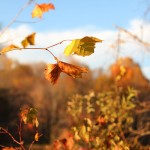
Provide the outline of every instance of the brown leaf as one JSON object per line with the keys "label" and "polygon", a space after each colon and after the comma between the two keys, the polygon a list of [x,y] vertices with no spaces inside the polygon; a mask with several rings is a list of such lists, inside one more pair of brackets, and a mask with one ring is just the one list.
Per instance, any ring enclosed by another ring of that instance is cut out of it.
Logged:
{"label": "brown leaf", "polygon": [[63,72],[70,76],[74,78],[80,78],[82,77],[82,73],[87,73],[88,71],[85,67],[81,67],[70,64],[57,60],[57,64],[48,64],[46,69],[45,70],[45,78],[48,80],[53,84],[55,84],[57,81],[59,77],[61,72]]}
{"label": "brown leaf", "polygon": [[27,121],[27,114],[29,113],[29,109],[26,105],[25,107],[21,109],[20,116],[20,118],[26,125]]}
{"label": "brown leaf", "polygon": [[64,62],[58,61],[58,66],[60,67],[61,71],[65,73],[74,78],[82,78],[82,73],[87,73],[88,72],[87,68],[83,67],[81,67],[70,64]]}
{"label": "brown leaf", "polygon": [[36,33],[35,32],[26,37],[30,45],[34,45],[35,43],[35,35]]}
{"label": "brown leaf", "polygon": [[21,43],[24,48],[25,48],[29,45],[34,45],[35,43],[35,39],[34,41],[35,37],[35,34],[37,33],[33,33],[29,35],[28,35]]}
{"label": "brown leaf", "polygon": [[46,69],[45,70],[45,78],[51,82],[53,84],[55,84],[57,81],[60,75],[61,71],[58,65],[59,64],[48,64]]}
{"label": "brown leaf", "polygon": [[3,48],[0,52],[0,54],[4,54],[5,53],[11,51],[15,49],[19,49],[19,47],[15,45],[12,44],[8,46]]}
{"label": "brown leaf", "polygon": [[44,4],[36,4],[36,5],[33,11],[32,12],[32,18],[39,17],[37,18],[41,18],[44,12],[47,12],[51,9],[55,9],[54,5],[51,3],[47,4],[43,3]]}

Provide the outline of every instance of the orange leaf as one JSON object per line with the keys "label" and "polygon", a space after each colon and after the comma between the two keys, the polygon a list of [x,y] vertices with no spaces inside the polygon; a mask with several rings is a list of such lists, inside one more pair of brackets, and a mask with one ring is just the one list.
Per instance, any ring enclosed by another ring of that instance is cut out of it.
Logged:
{"label": "orange leaf", "polygon": [[88,71],[85,67],[81,67],[70,64],[64,62],[58,61],[58,66],[60,67],[61,71],[65,73],[74,78],[82,78],[82,73],[87,73]]}
{"label": "orange leaf", "polygon": [[3,54],[7,52],[11,51],[15,49],[19,49],[19,47],[15,45],[11,44],[13,45],[10,45],[6,47],[3,48],[0,52],[0,54]]}
{"label": "orange leaf", "polygon": [[61,71],[58,65],[59,64],[48,64],[46,69],[45,70],[45,78],[51,82],[53,84],[55,84],[57,81],[60,75]]}
{"label": "orange leaf", "polygon": [[35,38],[35,34],[37,33],[33,33],[29,35],[23,40],[22,41],[21,43],[24,48],[25,48],[29,45],[34,45],[35,43],[35,39],[34,41]]}
{"label": "orange leaf", "polygon": [[39,17],[37,18],[41,18],[44,12],[47,12],[51,9],[55,9],[54,5],[51,3],[47,4],[43,3],[44,4],[36,4],[36,5],[33,11],[32,12],[32,18]]}
{"label": "orange leaf", "polygon": [[45,78],[51,82],[53,84],[55,84],[57,81],[59,77],[61,72],[63,72],[70,76],[74,78],[80,78],[82,77],[82,73],[86,73],[88,72],[86,68],[85,67],[81,67],[73,65],[57,60],[57,64],[48,64],[46,69],[45,70]]}
{"label": "orange leaf", "polygon": [[51,3],[47,4],[43,3],[44,4],[40,4],[39,6],[43,12],[47,12],[51,9],[55,9],[54,5]]}
{"label": "orange leaf", "polygon": [[37,141],[39,140],[39,133],[36,133],[34,138],[36,142]]}

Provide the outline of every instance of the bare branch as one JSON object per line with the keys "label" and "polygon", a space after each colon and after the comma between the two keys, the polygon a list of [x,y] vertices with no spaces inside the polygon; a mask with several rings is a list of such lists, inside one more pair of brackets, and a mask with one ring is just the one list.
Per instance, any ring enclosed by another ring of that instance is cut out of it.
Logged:
{"label": "bare branch", "polygon": [[10,132],[5,129],[6,128],[0,127],[0,129],[8,135],[9,135],[9,136],[16,144],[20,145],[20,147],[24,150],[25,150],[25,149],[22,142],[17,141]]}
{"label": "bare branch", "polygon": [[5,32],[16,20],[19,16],[24,10],[24,9],[30,5],[32,1],[33,2],[35,0],[29,0],[19,11],[15,16],[10,22],[0,33],[1,35],[5,33]]}
{"label": "bare branch", "polygon": [[117,26],[116,27],[117,29],[124,32],[130,36],[134,39],[136,40],[143,45],[147,47],[150,46],[150,43],[146,42],[142,40],[136,35],[135,35],[127,30],[121,27]]}

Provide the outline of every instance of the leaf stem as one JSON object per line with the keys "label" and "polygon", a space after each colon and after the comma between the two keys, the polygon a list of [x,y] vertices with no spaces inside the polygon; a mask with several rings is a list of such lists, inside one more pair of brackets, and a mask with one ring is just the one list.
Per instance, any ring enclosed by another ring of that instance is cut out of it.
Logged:
{"label": "leaf stem", "polygon": [[50,46],[46,47],[47,49],[58,45],[64,43],[62,42],[71,41],[73,40],[63,40],[59,42]]}
{"label": "leaf stem", "polygon": [[49,52],[54,58],[56,60],[58,60],[56,56],[49,50],[46,48],[45,50]]}
{"label": "leaf stem", "polygon": [[[28,150],[32,150],[31,149],[33,145],[36,141],[34,139],[30,145]],[[42,134],[38,136],[39,138],[43,135]]]}
{"label": "leaf stem", "polygon": [[[25,49],[26,50],[30,49],[35,50],[45,50],[49,52],[54,58],[55,60],[59,60],[58,59],[48,48],[20,48],[20,50]],[[15,50],[15,49],[14,48],[14,50]]]}

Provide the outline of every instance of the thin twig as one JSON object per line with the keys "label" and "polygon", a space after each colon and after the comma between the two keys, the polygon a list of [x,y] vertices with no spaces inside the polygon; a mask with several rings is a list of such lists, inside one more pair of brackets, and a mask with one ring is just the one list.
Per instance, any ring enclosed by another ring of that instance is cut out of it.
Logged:
{"label": "thin twig", "polygon": [[58,60],[56,56],[49,50],[46,48],[45,50],[49,52],[54,58],[56,60]]}
{"label": "thin twig", "polygon": [[116,27],[117,29],[124,32],[130,36],[134,39],[136,40],[143,45],[147,47],[148,46],[150,46],[150,43],[146,42],[142,40],[136,35],[135,35],[132,33],[121,27],[117,26]]}
{"label": "thin twig", "polygon": [[[35,140],[33,141],[32,142],[30,145],[28,150],[32,150],[31,149],[33,145],[36,141]],[[42,134],[37,137],[39,138],[44,134]]]}
{"label": "thin twig", "polygon": [[1,130],[10,136],[10,137],[13,141],[19,145],[20,145],[20,142],[19,142],[14,138],[12,134],[7,131],[7,130],[2,127],[1,126]]}
{"label": "thin twig", "polygon": [[62,41],[57,43],[50,46],[46,47],[47,49],[58,45],[64,43],[62,42],[71,41],[73,40],[62,40]]}
{"label": "thin twig", "polygon": [[15,16],[10,22],[0,33],[1,35],[4,34],[4,33],[16,20],[19,16],[24,10],[26,7],[30,5],[32,1],[33,1],[35,0],[30,0],[26,3],[25,4],[19,11]]}
{"label": "thin twig", "polygon": [[0,145],[0,147],[5,148],[8,146]]}
{"label": "thin twig", "polygon": [[20,119],[19,123],[18,128],[19,135],[20,143],[22,142],[22,121]]}
{"label": "thin twig", "polygon": [[[66,41],[73,41],[71,40],[65,40],[61,41],[55,44],[49,46],[45,48],[29,48],[31,47],[25,48],[16,48],[11,50],[30,50],[28,49],[37,50],[45,50],[49,52],[54,58],[55,60],[59,60],[58,59],[49,49],[50,48],[58,45],[61,44]],[[1,53],[0,52],[0,54],[1,54]]]}
{"label": "thin twig", "polygon": [[35,140],[31,142],[33,143],[30,144],[29,150],[31,150],[32,147],[35,142]]}
{"label": "thin twig", "polygon": [[13,23],[19,23],[17,24],[22,23],[26,24],[24,23],[28,24],[32,24],[37,23],[42,21],[44,19],[40,19],[36,21],[25,21],[17,20]]}
{"label": "thin twig", "polygon": [[127,141],[124,135],[124,133],[120,125],[118,125],[118,128],[120,132],[122,138],[127,144]]}
{"label": "thin twig", "polygon": [[20,145],[20,147],[24,150],[25,150],[25,149],[22,143],[16,140],[11,133],[6,130],[5,128],[1,127],[2,132],[3,130],[8,136],[9,134],[9,136],[16,144]]}
{"label": "thin twig", "polygon": [[[57,57],[49,50],[47,49],[49,48],[19,48],[21,51],[22,49],[26,50],[30,49],[35,50],[45,50],[49,52],[54,58],[56,61],[57,59]],[[18,50],[17,48],[16,50]],[[15,50],[15,49],[14,48],[14,50]]]}

